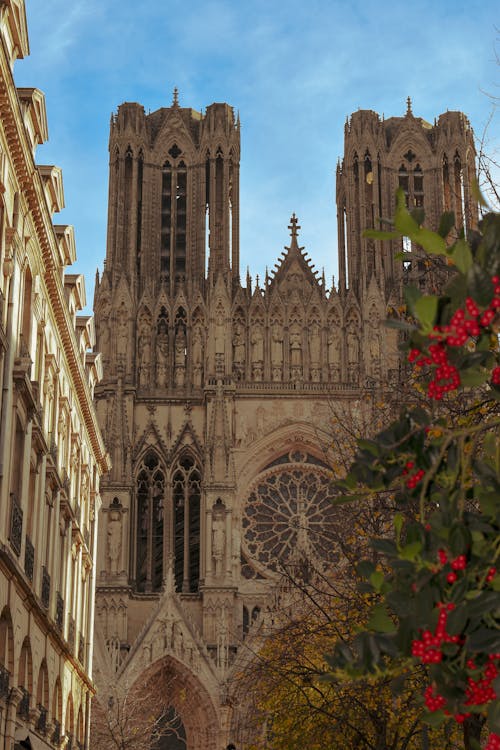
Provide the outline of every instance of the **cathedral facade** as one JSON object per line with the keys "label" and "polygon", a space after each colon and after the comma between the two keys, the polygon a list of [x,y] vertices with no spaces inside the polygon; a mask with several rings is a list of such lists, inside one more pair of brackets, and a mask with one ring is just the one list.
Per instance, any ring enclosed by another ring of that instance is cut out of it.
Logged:
{"label": "cathedral facade", "polygon": [[373,111],[356,111],[345,125],[345,154],[337,170],[339,285],[329,289],[301,246],[298,219],[290,217],[288,242],[273,271],[262,282],[239,278],[239,175],[240,125],[229,105],[215,102],[202,113],[180,106],[176,91],[171,105],[147,115],[139,104],[123,103],[111,120],[108,234],[105,267],[95,287],[97,349],[102,353],[104,378],[95,391],[98,416],[113,465],[102,485],[101,533],[99,540],[96,611],[96,659],[101,687],[109,678],[128,685],[147,674],[166,694],[182,725],[181,738],[164,739],[162,749],[219,750],[234,743],[240,749],[237,709],[227,697],[241,665],[246,640],[268,610],[283,566],[304,558],[334,563],[339,553],[324,541],[323,529],[338,521],[329,500],[331,465],[328,403],[343,403],[355,409],[370,388],[395,386],[401,376],[396,334],[382,323],[401,306],[403,283],[419,280],[419,262],[397,263],[394,254],[410,247],[361,237],[364,228],[379,227],[378,218],[392,216],[397,186],[405,190],[409,206],[424,207],[430,226],[435,226],[443,210],[455,210],[458,224],[468,230],[478,218],[471,193],[475,154],[471,129],[464,114],[446,112],[432,125],[413,115],[409,101],[406,115],[383,120]]}

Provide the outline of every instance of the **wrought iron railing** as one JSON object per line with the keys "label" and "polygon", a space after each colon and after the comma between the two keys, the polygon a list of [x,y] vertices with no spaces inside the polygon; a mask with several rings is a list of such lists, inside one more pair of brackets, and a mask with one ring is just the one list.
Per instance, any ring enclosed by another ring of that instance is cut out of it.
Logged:
{"label": "wrought iron railing", "polygon": [[53,744],[57,746],[60,744],[61,740],[61,726],[59,721],[55,720],[53,721],[54,729],[51,738],[52,745]]}
{"label": "wrought iron railing", "polygon": [[36,723],[36,730],[41,733],[45,734],[47,727],[47,717],[48,713],[46,708],[39,704],[39,715],[38,719]]}
{"label": "wrought iron railing", "polygon": [[17,714],[22,718],[28,720],[29,718],[30,699],[30,695],[28,691],[24,687],[20,687],[21,693],[22,691],[22,696],[17,708]]}
{"label": "wrought iron railing", "polygon": [[26,575],[31,582],[33,582],[34,568],[34,547],[30,539],[27,535],[25,541],[25,546],[24,567]]}
{"label": "wrought iron railing", "polygon": [[85,647],[85,643],[83,635],[80,633],[79,639],[78,654],[78,658],[82,665],[84,665]]}
{"label": "wrought iron railing", "polygon": [[42,604],[45,609],[49,608],[50,597],[51,581],[50,575],[47,570],[47,569],[44,565],[42,568],[42,577],[41,596]]}
{"label": "wrought iron railing", "polygon": [[70,618],[68,629],[68,642],[71,650],[74,654],[75,646],[75,639],[76,633],[75,620],[72,618]]}
{"label": "wrought iron railing", "polygon": [[18,557],[21,551],[22,534],[23,516],[23,512],[15,494],[11,492],[11,508],[10,531],[9,540],[12,548]]}
{"label": "wrought iron railing", "polygon": [[0,665],[0,699],[5,699],[9,696],[9,691],[10,673],[4,666]]}
{"label": "wrought iron railing", "polygon": [[63,599],[60,593],[61,592],[57,592],[56,597],[56,624],[60,632],[62,633],[63,627],[64,603]]}

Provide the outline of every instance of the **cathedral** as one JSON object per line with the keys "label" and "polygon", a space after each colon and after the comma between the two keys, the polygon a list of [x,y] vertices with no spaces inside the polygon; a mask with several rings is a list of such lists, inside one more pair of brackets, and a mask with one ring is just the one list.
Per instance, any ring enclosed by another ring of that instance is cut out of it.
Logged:
{"label": "cathedral", "polygon": [[[354,112],[345,123],[345,149],[336,174],[339,272],[338,284],[329,288],[300,243],[300,222],[294,214],[282,232],[287,244],[265,280],[241,279],[239,264],[239,189],[240,123],[227,103],[212,103],[203,113],[181,105],[176,91],[171,104],[147,115],[141,104],[125,102],[111,118],[107,255],[95,292],[96,348],[103,356],[103,380],[94,388],[98,418],[113,468],[101,481],[102,501],[96,583],[95,669],[98,687],[105,692],[111,680],[127,686],[146,676],[158,691],[164,690],[181,728],[156,746],[162,750],[243,748],[238,733],[238,707],[227,697],[240,669],[243,646],[269,609],[283,566],[303,558],[333,563],[339,553],[324,542],[323,528],[338,522],[330,502],[331,462],[328,403],[358,405],[366,392],[380,384],[393,389],[401,376],[396,332],[382,325],[388,314],[398,315],[404,283],[423,283],[419,250],[402,241],[365,239],[363,229],[380,227],[379,218],[393,216],[396,188],[404,189],[409,207],[424,208],[427,225],[436,228],[443,210],[455,211],[457,228],[467,232],[478,219],[472,193],[475,156],[472,129],[462,112],[446,112],[431,124],[413,114],[409,99],[405,115],[386,119],[367,109]],[[414,250],[410,262],[395,261],[398,252]]]}

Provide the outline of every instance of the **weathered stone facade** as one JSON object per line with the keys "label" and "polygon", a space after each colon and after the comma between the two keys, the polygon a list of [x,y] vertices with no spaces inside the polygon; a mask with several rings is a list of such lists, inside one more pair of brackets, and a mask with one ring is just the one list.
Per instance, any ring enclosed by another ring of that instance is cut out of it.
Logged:
{"label": "weathered stone facade", "polygon": [[90,701],[95,689],[91,677],[95,576],[94,562],[97,545],[97,514],[100,506],[99,477],[109,466],[92,401],[101,370],[100,356],[90,351],[95,344],[93,319],[76,314],[85,306],[85,290],[82,276],[65,274],[65,267],[75,262],[73,227],[53,224],[53,214],[64,207],[62,176],[59,167],[35,165],[36,147],[48,139],[44,94],[36,88],[15,89],[13,63],[29,54],[24,0],[4,0],[0,5],[0,519],[0,747],[5,750],[23,747],[43,748],[84,747],[88,736]]}
{"label": "weathered stone facade", "polygon": [[171,106],[146,115],[142,106],[125,102],[111,120],[108,243],[104,273],[97,281],[95,301],[97,347],[104,359],[104,379],[95,391],[99,419],[114,465],[104,483],[98,559],[96,653],[102,673],[130,683],[140,673],[160,674],[165,667],[178,678],[169,698],[184,722],[189,750],[219,750],[237,739],[238,716],[227,697],[245,637],[270,603],[281,563],[305,556],[329,560],[339,553],[322,544],[321,528],[338,520],[327,498],[330,474],[328,402],[350,403],[354,409],[374,383],[397,384],[399,369],[396,334],[381,325],[389,312],[398,311],[404,280],[420,276],[417,262],[400,271],[393,259],[397,243],[362,240],[360,231],[393,212],[395,190],[400,183],[412,204],[424,206],[433,224],[443,209],[453,206],[469,228],[477,217],[469,194],[475,154],[470,127],[462,113],[447,113],[432,127],[411,113],[384,121],[373,112],[356,112],[347,123],[345,155],[337,175],[340,263],[339,286],[328,288],[300,246],[297,217],[290,220],[290,239],[272,274],[262,281],[241,283],[239,272],[238,221],[239,124],[228,104],[211,104],[204,114],[180,106],[176,95]]}

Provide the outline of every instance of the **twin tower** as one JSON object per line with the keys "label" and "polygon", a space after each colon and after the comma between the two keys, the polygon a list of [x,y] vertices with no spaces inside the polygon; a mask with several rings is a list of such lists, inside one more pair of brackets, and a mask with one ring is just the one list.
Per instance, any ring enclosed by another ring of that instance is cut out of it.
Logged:
{"label": "twin tower", "polygon": [[[404,189],[409,207],[424,208],[427,225],[435,227],[443,210],[455,211],[457,231],[468,231],[478,220],[472,193],[475,154],[472,131],[465,115],[448,111],[431,124],[413,115],[409,100],[405,115],[384,120],[372,111],[356,111],[345,124],[345,153],[337,168],[339,285],[329,290],[299,244],[298,220],[291,217],[289,244],[262,284],[239,278],[239,185],[240,125],[230,105],[215,102],[202,113],[180,106],[175,92],[172,105],[146,115],[140,104],[123,103],[111,120],[108,236],[105,268],[96,285],[95,312],[98,348],[103,354],[104,377],[95,392],[99,421],[114,466],[101,484],[103,499],[98,558],[96,616],[97,680],[108,679],[106,669],[126,685],[146,673],[157,689],[161,682],[182,722],[188,749],[214,749],[241,741],[241,718],[227,693],[244,666],[244,642],[271,608],[283,568],[305,558],[317,565],[337,565],[342,550],[335,540],[343,523],[329,500],[332,458],[331,405],[347,414],[358,414],[368,389],[398,383],[399,360],[394,330],[382,326],[388,314],[398,315],[404,283],[428,284],[426,266],[418,261],[418,248],[363,237],[362,232],[393,214],[397,187]],[[415,253],[405,265],[393,259],[398,251],[412,249]]]}

